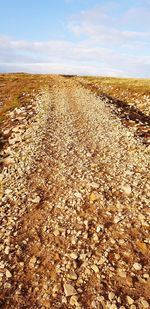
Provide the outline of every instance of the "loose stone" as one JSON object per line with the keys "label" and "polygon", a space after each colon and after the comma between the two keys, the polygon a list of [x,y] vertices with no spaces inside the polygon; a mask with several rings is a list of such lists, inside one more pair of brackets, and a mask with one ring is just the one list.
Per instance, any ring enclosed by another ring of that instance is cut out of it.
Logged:
{"label": "loose stone", "polygon": [[77,292],[73,286],[69,284],[64,284],[64,290],[66,297],[76,295],[77,293]]}

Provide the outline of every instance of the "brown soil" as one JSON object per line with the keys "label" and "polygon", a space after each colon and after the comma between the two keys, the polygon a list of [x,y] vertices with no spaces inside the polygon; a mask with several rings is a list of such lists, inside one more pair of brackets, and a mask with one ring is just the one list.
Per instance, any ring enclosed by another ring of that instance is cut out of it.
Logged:
{"label": "brown soil", "polygon": [[[5,167],[5,160],[2,171],[3,179],[1,230],[1,242],[0,282],[1,286],[0,303],[0,308],[10,309],[41,308],[63,309],[80,308],[86,309],[149,308],[150,301],[149,292],[150,288],[149,265],[150,252],[149,225],[150,215],[148,211],[150,186],[148,170],[149,164],[149,148],[134,136],[134,127],[127,128],[123,126],[119,119],[104,97],[98,98],[72,77],[66,79],[62,76],[49,76],[46,80],[48,87],[38,94],[37,102],[42,102],[39,111],[44,110],[43,116],[38,119],[38,110],[30,109],[31,115],[25,124],[31,131],[33,125],[41,120],[42,124],[34,139],[16,144],[10,144],[11,133],[7,136],[4,131],[10,127],[15,128],[20,122],[30,114],[27,110],[23,110],[24,116],[14,125],[16,114],[8,114],[2,125],[2,134],[3,138],[2,153],[3,157],[9,146],[13,154],[11,158],[17,153],[17,149],[21,150],[22,156],[16,156],[14,167]],[[24,162],[24,151],[26,143],[32,146],[37,140],[38,146],[31,156],[32,160]],[[25,164],[24,175],[19,177],[20,164]]]}

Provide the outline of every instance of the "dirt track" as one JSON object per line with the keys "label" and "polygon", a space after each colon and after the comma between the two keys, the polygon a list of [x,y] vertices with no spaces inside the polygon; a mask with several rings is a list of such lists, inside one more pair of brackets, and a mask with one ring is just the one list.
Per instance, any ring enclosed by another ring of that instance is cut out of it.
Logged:
{"label": "dirt track", "polygon": [[[51,90],[44,90],[39,99],[47,106],[41,116],[44,120],[40,128],[39,137],[37,132],[31,142],[33,146],[37,138],[38,142],[31,160],[27,163],[23,173],[24,177],[19,176],[17,166],[11,174],[11,167],[5,167],[3,172],[4,184],[4,196],[2,200],[2,261],[0,265],[1,278],[1,288],[0,308],[13,308],[17,309],[34,308],[50,308],[54,309],[81,308],[90,309],[106,308],[111,309],[122,308],[149,308],[150,299],[149,294],[150,287],[149,266],[150,250],[149,225],[150,215],[148,211],[150,187],[149,176],[149,148],[134,138],[134,132],[124,127],[119,119],[113,112],[113,107],[109,106],[71,79],[66,79],[62,77],[53,77]],[[5,191],[10,188],[11,192]]]}

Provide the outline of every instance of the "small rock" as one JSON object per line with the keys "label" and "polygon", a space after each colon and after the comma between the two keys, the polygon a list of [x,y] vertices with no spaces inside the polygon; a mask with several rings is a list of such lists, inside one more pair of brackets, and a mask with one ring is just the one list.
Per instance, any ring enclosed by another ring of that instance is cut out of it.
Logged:
{"label": "small rock", "polygon": [[78,258],[78,254],[74,252],[70,254],[70,257],[75,260]]}
{"label": "small rock", "polygon": [[76,307],[78,304],[78,297],[76,296],[71,296],[70,301],[70,305],[73,306],[75,305]]}
{"label": "small rock", "polygon": [[7,282],[4,284],[4,289],[10,289],[11,288],[11,284]]}
{"label": "small rock", "polygon": [[31,202],[39,204],[38,203],[40,202],[41,198],[38,196],[37,196],[33,199],[31,199]]}
{"label": "small rock", "polygon": [[12,190],[10,189],[6,189],[5,191],[5,195],[9,196],[12,192]]}
{"label": "small rock", "polygon": [[125,184],[121,186],[121,189],[125,195],[129,196],[131,194],[132,190],[131,191],[131,186],[127,184]]}
{"label": "small rock", "polygon": [[95,273],[99,273],[99,269],[94,263],[91,267],[92,269]]}
{"label": "small rock", "polygon": [[109,300],[112,301],[114,299],[115,295],[113,292],[110,292],[108,295]]}
{"label": "small rock", "polygon": [[53,296],[54,297],[55,297],[59,290],[59,287],[56,285],[55,284],[52,290]]}
{"label": "small rock", "polygon": [[105,257],[101,257],[98,264],[101,265],[105,263],[106,259]]}
{"label": "small rock", "polygon": [[64,291],[66,296],[69,297],[67,296],[72,296],[77,294],[77,292],[73,286],[69,284],[64,284]]}
{"label": "small rock", "polygon": [[138,248],[143,254],[147,254],[148,250],[147,246],[144,242],[140,242],[138,239],[136,242],[136,244]]}
{"label": "small rock", "polygon": [[8,279],[12,277],[12,275],[10,271],[8,270],[6,270],[6,276]]}
{"label": "small rock", "polygon": [[97,242],[99,241],[99,238],[97,234],[95,233],[94,232],[93,239],[96,243]]}
{"label": "small rock", "polygon": [[74,196],[80,199],[82,199],[82,194],[80,192],[76,192],[75,191]]}
{"label": "small rock", "polygon": [[90,184],[92,188],[97,189],[99,188],[99,184],[95,182],[93,182]]}
{"label": "small rock", "polygon": [[137,270],[141,270],[142,269],[142,265],[138,263],[134,263],[133,266],[134,269]]}
{"label": "small rock", "polygon": [[10,131],[10,129],[7,129],[3,131],[4,136],[5,135],[8,135]]}
{"label": "small rock", "polygon": [[130,307],[130,309],[136,309],[137,308],[133,303]]}
{"label": "small rock", "polygon": [[126,278],[126,272],[124,270],[120,269],[118,269],[118,275],[122,278]]}
{"label": "small rock", "polygon": [[14,163],[14,159],[13,159],[9,157],[8,157],[4,159],[3,160],[4,165],[8,166],[13,164]]}
{"label": "small rock", "polygon": [[57,236],[56,237],[60,235],[60,231],[59,230],[55,230],[53,234],[55,235],[53,236]]}
{"label": "small rock", "polygon": [[150,278],[149,277],[149,274],[147,273],[146,273],[142,276],[146,279]]}
{"label": "small rock", "polygon": [[149,305],[150,307],[150,304],[143,298],[141,298],[140,301],[144,309],[148,308],[150,308]]}
{"label": "small rock", "polygon": [[98,201],[99,196],[97,192],[92,192],[90,195],[90,202],[92,203],[96,201],[97,199]]}
{"label": "small rock", "polygon": [[127,296],[127,301],[129,305],[132,305],[134,302],[134,300],[129,296]]}
{"label": "small rock", "polygon": [[96,232],[99,233],[101,231],[103,231],[104,227],[103,225],[98,225],[96,229]]}
{"label": "small rock", "polygon": [[68,276],[69,279],[73,280],[77,280],[77,274],[73,271],[71,272],[70,273]]}
{"label": "small rock", "polygon": [[111,304],[113,305],[110,305],[109,309],[118,309],[116,305],[115,304]]}
{"label": "small rock", "polygon": [[9,141],[9,145],[13,145],[19,142],[20,140],[17,136],[14,138],[10,138]]}
{"label": "small rock", "polygon": [[6,255],[8,255],[10,250],[11,249],[7,246],[4,251]]}
{"label": "small rock", "polygon": [[34,255],[30,260],[29,265],[31,268],[34,267],[35,264],[37,259],[36,258]]}
{"label": "small rock", "polygon": [[122,218],[118,216],[115,216],[114,219],[114,223],[117,224],[120,220],[121,222]]}

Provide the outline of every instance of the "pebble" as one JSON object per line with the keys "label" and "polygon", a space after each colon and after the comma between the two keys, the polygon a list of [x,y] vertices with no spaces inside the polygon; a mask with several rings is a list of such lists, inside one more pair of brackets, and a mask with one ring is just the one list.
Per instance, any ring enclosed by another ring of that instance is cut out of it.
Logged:
{"label": "pebble", "polygon": [[115,294],[113,292],[109,292],[108,297],[111,302],[114,298],[115,296]]}
{"label": "pebble", "polygon": [[118,269],[118,275],[122,278],[126,278],[126,272],[124,270],[120,269]]}
{"label": "pebble", "polygon": [[118,309],[116,305],[115,304],[111,304],[109,307],[109,309]]}
{"label": "pebble", "polygon": [[101,257],[98,263],[100,265],[104,264],[106,260],[106,258],[105,257]]}
{"label": "pebble", "polygon": [[95,273],[99,273],[99,269],[94,263],[91,267],[92,269]]}
{"label": "pebble", "polygon": [[130,307],[130,309],[136,309],[137,308],[133,303]]}
{"label": "pebble", "polygon": [[121,222],[122,218],[118,216],[115,216],[114,219],[114,223],[117,224],[120,220]]}
{"label": "pebble", "polygon": [[142,265],[139,263],[134,263],[133,266],[134,269],[137,270],[141,270],[142,269]]}
{"label": "pebble", "polygon": [[14,159],[9,157],[8,157],[4,159],[3,160],[4,165],[8,166],[13,164],[14,163]]}
{"label": "pebble", "polygon": [[53,233],[55,237],[56,235],[56,237],[60,235],[60,231],[59,230],[55,230]]}
{"label": "pebble", "polygon": [[70,257],[75,260],[78,258],[78,254],[74,252],[70,254]]}
{"label": "pebble", "polygon": [[134,300],[129,296],[127,296],[127,301],[129,305],[132,305],[134,302]]}
{"label": "pebble", "polygon": [[69,284],[64,284],[64,290],[66,297],[76,295],[77,293],[77,292],[73,286]]}
{"label": "pebble", "polygon": [[93,189],[98,189],[99,188],[99,184],[95,182],[93,182],[90,184]]}
{"label": "pebble", "polygon": [[73,271],[69,273],[69,276],[68,274],[69,279],[73,280],[77,280],[77,274]]}
{"label": "pebble", "polygon": [[132,190],[130,185],[128,184],[125,185],[125,184],[121,186],[121,189],[126,196],[129,196],[131,194]]}
{"label": "pebble", "polygon": [[71,306],[75,306],[73,305],[77,306],[78,304],[78,297],[76,296],[71,296],[70,301],[71,302],[69,302]]}
{"label": "pebble", "polygon": [[34,255],[30,260],[29,265],[30,267],[34,267],[35,264],[37,259],[36,258]]}
{"label": "pebble", "polygon": [[141,298],[140,301],[144,309],[146,309],[150,308],[150,306],[149,308],[150,304],[143,298]]}
{"label": "pebble", "polygon": [[10,250],[11,249],[7,246],[4,251],[6,255],[8,255]]}
{"label": "pebble", "polygon": [[76,192],[75,191],[74,196],[80,199],[82,199],[82,194],[80,192]]}
{"label": "pebble", "polygon": [[90,195],[90,202],[92,203],[97,200],[98,200],[98,196],[97,192],[92,192]]}
{"label": "pebble", "polygon": [[41,199],[40,196],[36,196],[35,198],[31,199],[31,202],[39,204],[37,203],[39,203]]}
{"label": "pebble", "polygon": [[6,276],[8,279],[12,277],[12,275],[10,271],[8,270],[6,270]]}

